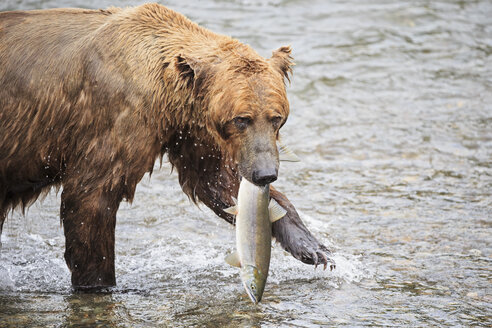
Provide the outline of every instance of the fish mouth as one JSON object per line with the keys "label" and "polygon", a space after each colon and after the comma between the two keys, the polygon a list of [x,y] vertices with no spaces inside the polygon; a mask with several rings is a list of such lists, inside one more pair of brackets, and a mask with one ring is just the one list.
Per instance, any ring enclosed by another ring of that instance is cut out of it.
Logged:
{"label": "fish mouth", "polygon": [[247,292],[247,293],[249,297],[253,303],[258,304],[261,299],[257,299],[253,292],[248,288],[246,288]]}
{"label": "fish mouth", "polygon": [[263,276],[257,268],[249,265],[243,268],[243,272],[242,277],[243,285],[249,297],[254,304],[258,304],[261,301],[265,283]]}

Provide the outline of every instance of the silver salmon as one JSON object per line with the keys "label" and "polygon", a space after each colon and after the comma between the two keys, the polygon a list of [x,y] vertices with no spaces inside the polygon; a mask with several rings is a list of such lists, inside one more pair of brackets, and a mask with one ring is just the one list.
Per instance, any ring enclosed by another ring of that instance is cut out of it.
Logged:
{"label": "silver salmon", "polygon": [[259,187],[255,185],[243,178],[240,184],[237,205],[227,209],[225,211],[236,216],[236,252],[231,254],[226,257],[226,262],[241,269],[241,280],[251,300],[256,304],[261,300],[268,274],[270,262],[271,252],[272,229],[271,224],[285,215],[286,211],[273,199],[270,200],[269,190],[269,184],[264,187]]}

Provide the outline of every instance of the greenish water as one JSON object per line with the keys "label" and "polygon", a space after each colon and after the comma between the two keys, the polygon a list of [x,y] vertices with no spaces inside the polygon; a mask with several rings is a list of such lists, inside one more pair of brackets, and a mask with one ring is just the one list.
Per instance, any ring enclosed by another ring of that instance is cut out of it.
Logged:
{"label": "greenish water", "polygon": [[[210,29],[241,39],[266,56],[281,45],[291,44],[297,64],[289,91],[292,112],[282,137],[301,158],[302,162],[281,166],[280,178],[274,185],[287,194],[312,232],[333,249],[338,266],[334,272],[320,271],[296,261],[277,246],[273,249],[270,275],[262,303],[254,307],[243,291],[237,270],[224,263],[223,258],[234,246],[234,229],[204,207],[196,209],[181,192],[176,178],[167,165],[139,184],[133,205],[124,204],[118,214],[116,255],[117,287],[111,294],[72,294],[69,273],[63,259],[64,239],[58,216],[60,196],[53,193],[31,207],[25,217],[16,211],[5,223],[0,252],[0,327],[76,326],[143,327],[153,326],[306,327],[333,326],[492,326],[492,3],[488,1],[301,1],[217,0],[213,1],[167,1],[163,3]],[[0,2],[0,10],[64,7],[96,7],[136,5],[133,1],[8,0]]]}

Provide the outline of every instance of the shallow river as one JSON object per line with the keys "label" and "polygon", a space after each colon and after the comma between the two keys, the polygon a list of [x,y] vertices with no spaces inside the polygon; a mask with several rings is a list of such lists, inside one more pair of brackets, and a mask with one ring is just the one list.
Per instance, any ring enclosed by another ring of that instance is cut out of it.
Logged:
{"label": "shallow river", "polygon": [[[280,45],[292,44],[296,65],[289,92],[291,115],[283,130],[283,138],[302,159],[301,163],[283,164],[275,186],[287,194],[312,232],[333,249],[338,267],[331,273],[302,264],[274,245],[270,275],[262,303],[254,307],[242,288],[237,269],[229,267],[222,258],[234,247],[234,228],[205,208],[197,209],[180,190],[176,177],[167,164],[139,184],[133,205],[123,204],[119,212],[116,233],[116,270],[118,287],[110,294],[72,294],[68,270],[63,259],[64,239],[59,219],[59,193],[52,192],[23,215],[16,211],[5,223],[0,254],[0,327],[61,326],[94,325],[132,327],[162,326],[299,327],[338,326],[492,326],[492,2],[487,0],[465,1],[320,1],[281,0],[191,1],[170,0],[164,3],[211,30],[237,37],[267,56]],[[89,8],[134,5],[138,1],[2,0],[0,10],[83,6]]]}

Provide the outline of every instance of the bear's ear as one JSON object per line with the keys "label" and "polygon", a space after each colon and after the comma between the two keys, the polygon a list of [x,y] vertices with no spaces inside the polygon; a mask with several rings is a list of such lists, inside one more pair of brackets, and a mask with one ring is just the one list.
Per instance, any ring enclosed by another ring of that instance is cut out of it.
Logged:
{"label": "bear's ear", "polygon": [[177,55],[175,58],[175,67],[178,72],[179,77],[181,78],[186,86],[193,89],[194,93],[198,94],[203,87],[204,83],[211,77],[211,73],[212,71],[207,63],[191,57],[184,55]]}
{"label": "bear's ear", "polygon": [[289,74],[292,74],[292,66],[295,65],[291,56],[291,46],[284,46],[272,52],[272,56],[269,60],[272,66],[276,69],[290,82]]}

